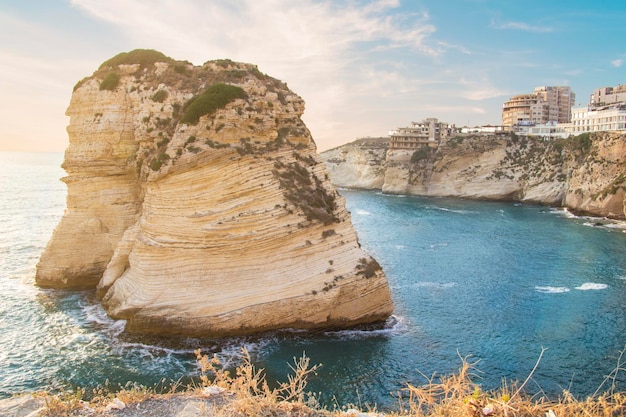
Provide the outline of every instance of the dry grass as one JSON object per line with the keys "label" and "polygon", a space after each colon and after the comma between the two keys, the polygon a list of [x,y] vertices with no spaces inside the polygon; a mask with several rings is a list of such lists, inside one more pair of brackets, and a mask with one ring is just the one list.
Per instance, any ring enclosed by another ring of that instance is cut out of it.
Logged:
{"label": "dry grass", "polygon": [[201,379],[203,387],[218,387],[233,395],[233,399],[219,410],[216,416],[223,417],[256,416],[325,416],[330,414],[321,409],[313,396],[306,393],[307,378],[322,365],[310,366],[310,359],[304,355],[298,359],[294,358],[294,364],[289,366],[292,371],[287,382],[279,383],[277,387],[271,389],[268,384],[263,370],[257,370],[252,363],[248,352],[244,349],[242,353],[242,364],[236,368],[235,376],[223,368],[216,355],[211,358],[196,351],[198,362],[202,372]]}
{"label": "dry grass", "polygon": [[401,412],[392,416],[429,417],[482,417],[486,416],[501,417],[610,417],[626,416],[626,393],[616,391],[617,377],[620,371],[624,371],[622,360],[624,350],[620,354],[617,366],[613,372],[605,379],[605,383],[610,382],[610,389],[600,393],[601,387],[591,396],[583,400],[577,399],[565,390],[562,397],[553,401],[543,396],[528,396],[523,389],[531,379],[540,362],[545,350],[543,349],[535,366],[525,381],[519,386],[503,381],[501,389],[490,392],[483,392],[478,384],[474,382],[476,374],[475,362],[470,362],[468,358],[462,358],[462,365],[457,374],[442,377],[436,382],[433,376],[426,385],[418,387],[407,384],[408,400],[406,404],[401,404]]}
{"label": "dry grass", "polygon": [[[385,414],[390,417],[618,417],[626,417],[626,393],[618,391],[618,377],[626,370],[622,362],[625,350],[620,353],[617,365],[594,394],[584,399],[578,399],[565,390],[560,398],[552,400],[542,396],[528,396],[523,389],[531,379],[543,356],[542,351],[534,368],[522,384],[503,382],[500,389],[486,393],[475,381],[477,377],[476,361],[472,362],[469,357],[461,358],[461,367],[457,373],[447,376],[426,378],[428,382],[422,386],[407,385],[397,412]],[[289,366],[292,372],[287,381],[270,388],[262,369],[258,369],[253,365],[248,352],[243,350],[240,365],[232,372],[224,368],[216,356],[209,357],[196,350],[201,373],[199,386],[189,387],[183,395],[187,398],[217,398],[201,415],[220,417],[266,416],[287,417],[320,417],[383,416],[377,412],[363,413],[353,411],[329,411],[320,406],[314,397],[306,392],[307,380],[321,365],[310,366],[309,357],[294,358],[294,363]],[[127,404],[139,403],[154,398],[176,401],[182,397],[173,394],[175,387],[167,394],[156,394],[154,390],[132,384],[113,394],[106,389],[96,394],[88,404],[82,400],[83,392],[55,395],[44,394],[46,409],[45,416],[83,416],[86,405],[92,410],[88,415],[99,415],[113,399],[118,399]],[[134,414],[114,414],[128,416]]]}
{"label": "dry grass", "polygon": [[[425,385],[419,387],[407,383],[405,401],[399,405],[400,411],[386,415],[390,417],[551,417],[611,417],[626,416],[626,393],[616,391],[618,373],[625,370],[621,361],[625,351],[621,352],[616,369],[606,378],[605,383],[609,385],[606,391],[601,392],[602,385],[591,397],[579,400],[565,390],[560,399],[550,400],[543,396],[529,396],[523,391],[539,365],[544,352],[543,349],[534,367],[523,384],[503,382],[501,389],[485,393],[475,381],[477,375],[476,362],[471,362],[469,358],[461,358],[462,364],[457,374],[438,378],[430,377]],[[217,385],[234,394],[237,398],[223,409],[218,416],[229,417],[270,415],[275,416],[350,416],[350,413],[321,409],[315,399],[305,393],[307,379],[320,365],[310,367],[309,358],[294,359],[294,365],[290,367],[293,373],[286,382],[273,389],[269,388],[262,370],[256,370],[248,354],[244,351],[243,362],[234,376],[221,369],[217,358],[210,359],[205,356],[197,356],[204,373],[202,380],[204,386]],[[374,412],[369,415],[379,415]]]}

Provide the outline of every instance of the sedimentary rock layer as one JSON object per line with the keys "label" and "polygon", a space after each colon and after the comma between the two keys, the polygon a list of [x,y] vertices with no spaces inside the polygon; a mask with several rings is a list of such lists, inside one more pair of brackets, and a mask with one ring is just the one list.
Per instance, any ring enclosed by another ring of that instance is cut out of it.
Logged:
{"label": "sedimentary rock layer", "polygon": [[38,263],[37,282],[41,286],[61,288],[95,288],[107,312],[116,319],[126,319],[128,332],[206,336],[236,335],[288,327],[314,329],[347,327],[386,320],[393,308],[385,275],[376,261],[361,250],[343,200],[330,183],[327,169],[319,158],[309,131],[300,119],[305,103],[281,82],[259,72],[255,66],[227,61],[210,61],[198,67],[166,57],[154,51],[134,51],[108,60],[91,76],[77,84],[68,110],[70,143],[64,161],[68,191],[67,210]]}
{"label": "sedimentary rock layer", "polygon": [[377,189],[390,193],[463,198],[518,201],[565,207],[575,212],[618,219],[625,219],[626,159],[626,134],[615,132],[600,132],[561,139],[548,139],[510,135],[459,135],[444,141],[434,148],[424,147],[416,149],[387,149],[385,138],[361,140],[324,152],[321,156],[329,169],[332,182],[339,187]]}

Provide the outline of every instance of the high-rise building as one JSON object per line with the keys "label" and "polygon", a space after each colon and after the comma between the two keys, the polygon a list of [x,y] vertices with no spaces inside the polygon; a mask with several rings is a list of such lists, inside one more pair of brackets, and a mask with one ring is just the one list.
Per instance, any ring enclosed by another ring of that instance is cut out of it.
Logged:
{"label": "high-rise building", "polygon": [[575,101],[575,95],[569,86],[543,86],[535,88],[533,93],[518,95],[513,97],[503,104],[502,115],[502,123],[504,126],[527,125],[543,124],[551,122],[558,123],[568,123],[571,118],[571,109]]}

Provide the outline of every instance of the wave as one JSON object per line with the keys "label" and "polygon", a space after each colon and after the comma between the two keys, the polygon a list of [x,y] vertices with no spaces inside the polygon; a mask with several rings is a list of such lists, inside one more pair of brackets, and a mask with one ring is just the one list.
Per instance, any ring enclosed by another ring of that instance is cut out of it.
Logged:
{"label": "wave", "polygon": [[[544,286],[536,286],[535,291],[542,293],[552,294],[561,293],[565,293],[570,291],[570,288],[566,287]],[[582,291],[597,290],[603,290],[608,288],[608,284],[598,283],[585,283],[573,289]]]}
{"label": "wave", "polygon": [[582,225],[589,227],[602,227],[612,229],[619,229],[626,233],[626,221],[612,219],[605,217],[598,217],[581,215],[577,215],[571,212],[566,208],[550,208],[549,213],[553,214],[562,215],[562,217],[570,219],[582,220],[583,221]]}
{"label": "wave", "polygon": [[94,324],[101,328],[111,337],[119,336],[124,331],[126,324],[126,320],[115,320],[109,317],[103,307],[98,303],[95,304],[83,305],[82,308],[86,321]]}
{"label": "wave", "polygon": [[543,286],[536,286],[535,289],[537,292],[550,294],[561,293],[565,293],[570,291],[570,289],[566,287]]}
{"label": "wave", "polygon": [[436,207],[432,207],[436,210],[453,213],[460,214],[471,214],[476,212],[474,212],[469,210],[453,209],[442,207],[434,206]]}
{"label": "wave", "polygon": [[347,330],[331,331],[324,332],[324,335],[336,337],[343,339],[357,339],[386,336],[387,337],[398,335],[407,332],[409,328],[408,324],[405,318],[401,316],[392,315],[384,324],[382,327],[376,327],[366,326],[363,328]]}
{"label": "wave", "polygon": [[572,213],[566,208],[551,208],[549,212],[549,213],[554,214],[561,215],[566,218],[577,218],[579,217]]}
{"label": "wave", "polygon": [[356,212],[356,214],[361,215],[371,215],[371,212],[370,212],[366,210],[361,209],[357,209]]}
{"label": "wave", "polygon": [[239,363],[244,349],[250,354],[254,354],[276,343],[276,335],[271,333],[258,337],[238,337],[219,339],[196,338],[172,339],[146,335],[142,336],[128,334],[124,333],[126,321],[111,319],[100,304],[82,305],[82,310],[86,320],[96,327],[95,332],[101,335],[114,354],[127,357],[137,357],[149,360],[145,366],[158,370],[160,366],[173,366],[177,368],[184,367],[186,363],[195,363],[195,350],[200,349],[203,354],[216,355],[224,366],[228,366]]}
{"label": "wave", "polygon": [[597,283],[585,283],[578,287],[575,287],[576,290],[588,291],[589,290],[603,290],[609,287],[608,286],[607,284]]}
{"label": "wave", "polygon": [[378,190],[379,191],[375,191],[374,194],[386,197],[397,198],[407,198],[407,196],[409,195],[405,194],[385,193],[385,192]]}
{"label": "wave", "polygon": [[611,229],[622,229],[622,231],[626,233],[626,221],[613,221],[613,222],[605,224],[604,226]]}
{"label": "wave", "polygon": [[613,220],[604,218],[598,219],[591,218],[585,217],[580,217],[580,219],[588,220],[581,224],[588,227],[598,227],[610,229],[618,229],[626,231],[626,222]]}

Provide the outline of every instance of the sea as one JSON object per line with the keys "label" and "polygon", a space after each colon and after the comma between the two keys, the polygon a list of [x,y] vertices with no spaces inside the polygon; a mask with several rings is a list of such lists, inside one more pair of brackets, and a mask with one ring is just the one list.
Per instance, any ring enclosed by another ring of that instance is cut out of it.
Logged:
{"label": "sea", "polygon": [[567,390],[581,399],[607,388],[610,381],[626,390],[623,352],[626,346],[626,224],[606,219],[574,216],[565,209],[506,202],[486,202],[383,194],[371,191],[339,190],[345,199],[362,247],[379,261],[387,275],[395,308],[394,315],[381,327],[314,333],[288,330],[250,337],[217,339],[139,337],[124,333],[125,322],[110,320],[90,291],[69,291],[42,289],[34,285],[37,260],[64,212],[66,191],[61,153],[0,153],[0,398],[37,390],[62,391],[100,389],[115,390],[135,383],[161,391],[196,382],[200,374],[194,350],[219,357],[226,368],[238,365],[243,349],[247,349],[256,368],[264,370],[270,382],[285,381],[295,360],[304,355],[321,367],[309,379],[308,390],[330,409],[350,405],[394,411],[405,398],[407,384],[419,385],[457,371],[465,360],[473,364],[475,381],[486,391],[529,378],[525,390],[555,398]]}

